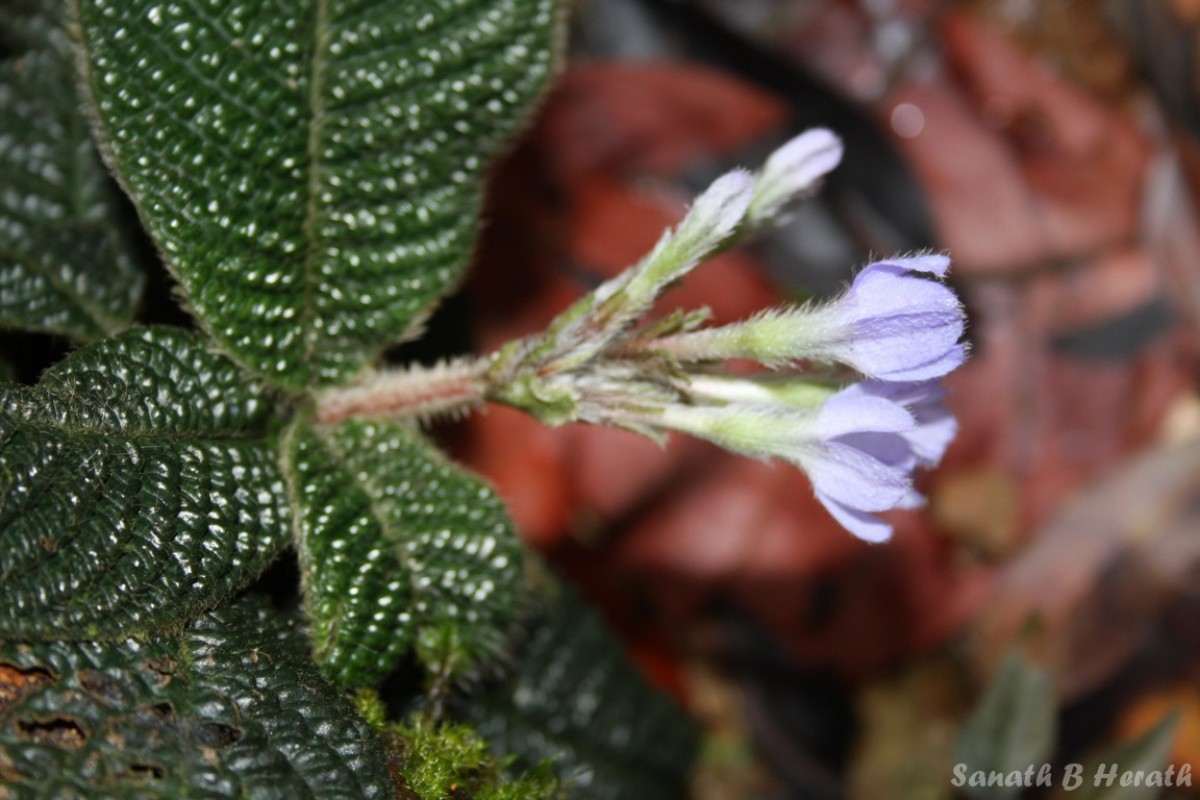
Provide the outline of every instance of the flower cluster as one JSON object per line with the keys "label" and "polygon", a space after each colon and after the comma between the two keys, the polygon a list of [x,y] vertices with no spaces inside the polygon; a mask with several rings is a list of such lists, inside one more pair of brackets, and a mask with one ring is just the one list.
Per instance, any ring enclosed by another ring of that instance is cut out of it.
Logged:
{"label": "flower cluster", "polygon": [[[638,325],[660,293],[699,264],[753,230],[780,219],[793,202],[812,193],[843,155],[839,139],[828,131],[814,129],[776,150],[757,175],[739,170],[723,176],[698,198],[683,221],[635,266],[597,288],[557,318],[542,334],[509,344],[490,360],[484,380],[490,399],[522,408],[551,424],[581,421],[621,426],[660,439],[669,431],[686,432],[748,456],[783,459],[808,473],[817,497],[841,524],[863,540],[882,541],[892,533],[889,525],[875,516],[878,512],[919,505],[923,499],[911,487],[914,470],[937,464],[956,430],[937,379],[964,362],[964,313],[958,298],[943,282],[950,260],[936,253],[884,260],[863,267],[844,294],[829,302],[776,309],[732,325],[705,328],[706,312],[679,312],[663,320]],[[862,375],[861,381],[844,385],[804,376],[808,364],[840,364]],[[723,359],[754,359],[772,371],[757,377],[727,377],[713,370]]]}
{"label": "flower cluster", "polygon": [[752,455],[780,457],[808,472],[819,500],[846,529],[869,542],[889,538],[891,527],[873,515],[878,511],[919,506],[924,500],[910,486],[915,469],[937,465],[956,431],[956,422],[943,402],[945,392],[936,380],[964,362],[967,348],[959,342],[965,325],[962,307],[954,293],[932,277],[944,277],[950,264],[944,256],[928,255],[875,262],[860,271],[845,294],[824,305],[771,311],[744,323],[680,333],[656,344],[682,363],[744,357],[777,367],[803,362],[839,362],[868,378],[838,391],[829,388],[824,397],[809,382],[767,382],[744,379],[692,381],[692,405],[683,416],[668,408],[663,425],[708,439],[729,449]]}

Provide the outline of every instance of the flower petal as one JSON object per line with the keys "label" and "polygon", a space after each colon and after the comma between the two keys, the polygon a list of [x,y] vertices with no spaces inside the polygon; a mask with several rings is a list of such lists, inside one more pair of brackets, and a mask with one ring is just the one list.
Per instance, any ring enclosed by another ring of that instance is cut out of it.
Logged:
{"label": "flower petal", "polygon": [[812,427],[812,433],[822,439],[831,439],[851,433],[868,432],[899,433],[913,429],[915,421],[911,413],[894,401],[865,393],[855,384],[842,390],[829,399],[821,408]]}
{"label": "flower petal", "polygon": [[[857,447],[837,441],[831,441],[805,448],[800,457],[801,465],[809,475],[815,490],[826,495],[848,507],[864,511],[882,511],[895,507],[906,494],[910,486],[907,470],[883,463]],[[881,437],[899,437],[895,434],[880,433],[871,435]]]}
{"label": "flower petal", "polygon": [[816,492],[817,498],[837,521],[847,530],[858,538],[871,543],[881,543],[891,538],[893,531],[893,527],[872,514],[855,510],[847,507],[820,492]]}
{"label": "flower petal", "polygon": [[957,343],[964,330],[964,314],[957,295],[941,283],[910,275],[902,268],[878,262],[861,271],[848,292],[834,307],[844,332],[832,351],[836,357],[868,376],[882,379],[903,380],[940,376],[962,362],[966,351]]}
{"label": "flower petal", "polygon": [[957,421],[943,401],[946,394],[945,388],[936,380],[913,382],[872,381],[861,381],[851,387],[855,392],[887,399],[902,405],[911,413],[916,423],[914,429],[903,434],[921,466],[935,466],[941,459],[957,432]]}
{"label": "flower petal", "polygon": [[901,268],[905,271],[927,273],[940,278],[947,276],[951,263],[950,258],[943,254],[932,253],[910,257],[886,259],[878,263],[886,264]]}
{"label": "flower petal", "polygon": [[818,179],[834,169],[840,163],[844,150],[841,139],[828,129],[816,128],[804,132],[788,141],[768,157],[763,169],[764,179],[778,175],[786,177],[789,189],[793,192],[802,190],[810,186]]}
{"label": "flower petal", "polygon": [[917,428],[905,435],[919,463],[923,466],[937,466],[957,433],[957,420],[947,409],[944,415],[926,420],[918,420]]}
{"label": "flower petal", "polygon": [[965,362],[967,355],[967,349],[965,345],[956,345],[948,350],[945,354],[929,362],[893,370],[880,379],[892,381],[922,381],[941,377],[956,369]]}
{"label": "flower petal", "polygon": [[752,224],[760,225],[777,218],[790,202],[813,189],[818,180],[837,166],[843,156],[843,147],[840,139],[828,129],[813,129],[798,135],[771,154],[760,173],[754,199],[749,213]]}

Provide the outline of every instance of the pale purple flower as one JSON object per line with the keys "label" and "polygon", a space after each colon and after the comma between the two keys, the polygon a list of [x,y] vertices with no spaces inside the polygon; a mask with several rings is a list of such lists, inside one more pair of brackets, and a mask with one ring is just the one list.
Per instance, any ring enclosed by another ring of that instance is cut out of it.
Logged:
{"label": "pale purple flower", "polygon": [[850,532],[868,541],[882,541],[890,535],[892,527],[874,517],[874,513],[912,504],[911,474],[917,463],[907,437],[917,427],[913,416],[900,402],[860,390],[856,384],[833,395],[817,407],[806,409],[754,402],[717,405],[672,405],[664,409],[656,424],[705,438],[730,450],[752,456],[781,458],[803,469],[809,476],[817,497]]}
{"label": "pale purple flower", "polygon": [[815,191],[823,177],[840,163],[843,153],[842,141],[829,130],[817,128],[806,131],[790,140],[769,156],[758,176],[754,198],[748,213],[751,226],[758,226],[779,220],[787,207]]}
{"label": "pale purple flower", "polygon": [[937,465],[957,432],[957,421],[944,402],[947,392],[938,380],[914,382],[892,382],[867,380],[850,386],[844,391],[888,399],[905,407],[913,416],[916,426],[904,435],[911,449],[915,464],[924,467],[932,467]]}
{"label": "pale purple flower", "polygon": [[931,254],[907,258],[899,258],[872,263],[857,274],[846,294],[820,311],[825,337],[813,344],[823,355],[845,363],[869,377],[891,381],[919,381],[943,376],[963,363],[966,353],[959,341],[964,329],[964,313],[958,297],[945,285],[921,276],[945,277],[950,263],[946,256]]}
{"label": "pale purple flower", "polygon": [[844,362],[869,378],[888,381],[920,381],[943,376],[964,362],[967,348],[958,341],[964,330],[964,311],[954,291],[935,279],[944,277],[950,265],[947,256],[931,254],[876,262],[859,271],[846,293],[824,305],[773,310],[745,322],[693,331],[660,340],[654,344],[682,362],[731,358],[748,358],[776,366],[803,360]]}
{"label": "pale purple flower", "polygon": [[892,527],[871,513],[898,508],[910,508],[919,497],[911,487],[911,477],[916,461],[908,438],[917,427],[913,416],[894,400],[863,390],[862,384],[854,384],[831,397],[821,409],[816,427],[822,436],[820,442],[799,464],[809,475],[817,498],[848,531],[869,542],[881,542],[891,537]]}
{"label": "pale purple flower", "polygon": [[[893,469],[910,474],[919,467],[932,467],[938,463],[957,431],[956,420],[944,403],[945,389],[937,381],[909,382],[864,381],[845,388],[838,396],[851,407],[859,407],[866,398],[882,399],[901,405],[912,415],[914,426],[888,438],[872,432],[853,433],[846,437],[847,443]],[[854,534],[869,541],[882,541],[891,535],[891,527],[868,512],[874,509],[833,497],[827,497],[818,489],[817,496],[836,519]],[[902,509],[918,508],[924,505],[926,499],[918,492],[911,487],[892,507]]]}

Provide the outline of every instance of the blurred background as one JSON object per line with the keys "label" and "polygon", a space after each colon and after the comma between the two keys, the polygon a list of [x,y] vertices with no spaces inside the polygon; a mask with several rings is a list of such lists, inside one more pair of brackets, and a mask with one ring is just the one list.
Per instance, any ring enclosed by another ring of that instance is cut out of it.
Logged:
{"label": "blurred background", "polygon": [[1195,190],[1200,186],[1200,1],[1177,0],[577,0],[569,30],[570,62],[537,118],[493,177],[486,231],[467,290],[434,319],[434,330],[479,350],[539,329],[579,294],[636,261],[706,183],[733,165],[757,166],[772,147],[808,126],[830,126],[847,142],[844,163],[790,225],[707,265],[666,298],[662,308],[709,306],[722,323],[788,299],[828,295],[871,257],[934,248],[953,256],[951,280],[969,310],[972,360],[946,381],[961,431],[940,469],[919,479],[929,507],[893,515],[895,539],[869,547],[840,529],[815,501],[801,472],[726,455],[695,440],[675,439],[665,450],[629,434],[580,426],[552,429],[500,407],[442,431],[455,454],[496,483],[525,536],[605,611],[646,673],[701,720],[706,733],[689,791],[700,800],[741,798],[1200,797],[1199,789],[960,789],[952,786],[954,764],[994,770],[1106,760],[1141,769],[1200,764],[1200,352],[1200,231]]}

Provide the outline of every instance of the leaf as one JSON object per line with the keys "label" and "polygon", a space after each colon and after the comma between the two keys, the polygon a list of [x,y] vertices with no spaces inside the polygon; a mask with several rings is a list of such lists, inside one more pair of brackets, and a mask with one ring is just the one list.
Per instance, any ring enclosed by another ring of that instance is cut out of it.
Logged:
{"label": "leaf", "polygon": [[[1012,653],[1003,663],[977,708],[960,731],[955,750],[956,761],[964,765],[968,773],[1010,773],[1025,770],[1032,765],[1037,770],[1053,752],[1056,737],[1057,709],[1052,686],[1046,671],[1030,663],[1017,653]],[[1019,786],[968,786],[963,787],[970,796],[987,800],[1012,797],[1019,793]]]}
{"label": "leaf", "polygon": [[454,285],[468,258],[478,217],[479,182],[490,157],[550,76],[555,30],[554,0],[395,0],[386,4],[361,0],[238,0],[207,6],[151,0],[76,0],[102,134],[116,169],[206,328],[246,366],[289,388],[344,381],[396,339],[413,336],[434,301]]}
{"label": "leaf", "polygon": [[399,657],[416,645],[418,656],[438,674],[458,672],[499,649],[507,635],[521,591],[521,550],[501,501],[480,479],[443,459],[418,433],[398,424],[352,421],[328,429],[296,424],[288,437],[285,469],[296,514],[296,535],[316,658],[337,681],[352,685],[374,684],[397,665]]}
{"label": "leaf", "polygon": [[458,711],[501,753],[518,756],[517,765],[528,767],[550,759],[570,791],[568,796],[593,800],[634,800],[679,797],[698,741],[693,724],[673,702],[650,686],[630,661],[599,615],[564,586],[547,595],[528,621],[526,642],[515,651],[513,674],[464,699]]}
{"label": "leaf", "polygon": [[21,50],[0,64],[0,174],[4,175],[4,191],[0,193],[0,326],[60,334],[79,340],[92,340],[128,327],[142,293],[144,278],[120,234],[122,222],[117,190],[100,161],[75,92],[75,73],[70,49],[58,18],[62,12],[52,0],[39,0],[0,10],[0,37],[14,41]]}
{"label": "leaf", "polygon": [[267,390],[249,382],[233,362],[205,350],[199,335],[171,329],[137,329],[78,351],[46,372],[35,387],[0,386],[0,596],[0,636],[34,639],[108,639],[181,625],[230,595],[258,574],[288,542],[286,496],[268,429],[273,409]]}
{"label": "leaf", "polygon": [[368,727],[336,688],[323,681],[306,655],[302,636],[263,604],[246,602],[204,616],[179,639],[130,640],[111,644],[54,642],[31,645],[0,643],[0,796],[18,798],[264,798],[319,797],[323,800],[395,797],[383,751]]}
{"label": "leaf", "polygon": [[[1162,795],[1161,786],[1133,785],[1121,786],[1123,773],[1142,773],[1144,777],[1159,772],[1158,778],[1166,778],[1165,770],[1180,723],[1180,714],[1171,712],[1142,736],[1100,756],[1084,767],[1081,773],[1083,781],[1069,796],[1084,800],[1152,800]],[[1171,774],[1176,774],[1173,768]]]}

